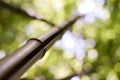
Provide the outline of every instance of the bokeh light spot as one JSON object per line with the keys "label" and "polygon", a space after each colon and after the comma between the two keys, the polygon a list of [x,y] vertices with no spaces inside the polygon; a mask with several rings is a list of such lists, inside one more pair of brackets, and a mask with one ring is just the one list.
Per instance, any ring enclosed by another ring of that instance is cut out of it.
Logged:
{"label": "bokeh light spot", "polygon": [[114,70],[110,70],[108,73],[108,75],[106,79],[107,80],[119,80],[119,79],[116,72]]}
{"label": "bokeh light spot", "polygon": [[92,49],[88,51],[88,55],[87,55],[90,60],[95,60],[97,58],[98,54],[98,52],[94,49]]}
{"label": "bokeh light spot", "polygon": [[2,50],[0,50],[0,59],[4,58],[6,55],[4,51]]}
{"label": "bokeh light spot", "polygon": [[79,76],[75,76],[70,79],[71,80],[80,80],[80,77]]}
{"label": "bokeh light spot", "polygon": [[87,1],[83,1],[79,6],[78,9],[79,13],[83,15],[91,12],[94,11],[95,7],[95,4],[93,0],[85,0]]}

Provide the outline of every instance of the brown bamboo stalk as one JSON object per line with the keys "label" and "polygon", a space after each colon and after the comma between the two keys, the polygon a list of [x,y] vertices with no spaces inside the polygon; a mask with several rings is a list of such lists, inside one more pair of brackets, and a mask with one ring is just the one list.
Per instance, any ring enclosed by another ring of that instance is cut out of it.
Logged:
{"label": "brown bamboo stalk", "polygon": [[0,62],[0,80],[19,80],[20,78],[27,70],[28,69],[34,64],[37,60],[42,58],[47,50],[59,39],[60,39],[64,32],[70,28],[80,16],[78,15],[71,18],[71,19],[63,23],[62,25],[54,27],[50,30],[42,35],[38,36],[39,37],[29,39],[22,47],[18,49],[10,55],[6,57],[2,60]]}

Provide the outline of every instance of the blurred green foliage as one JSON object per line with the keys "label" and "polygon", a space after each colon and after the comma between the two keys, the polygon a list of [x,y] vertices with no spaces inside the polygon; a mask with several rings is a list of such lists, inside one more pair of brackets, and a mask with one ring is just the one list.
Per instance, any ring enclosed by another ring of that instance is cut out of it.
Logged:
{"label": "blurred green foliage", "polygon": [[[118,0],[106,0],[104,7],[108,9],[110,12],[110,18],[106,20],[97,20],[94,22],[90,24],[85,23],[82,25],[75,24],[73,28],[73,32],[79,34],[83,34],[85,39],[94,39],[97,45],[93,48],[98,52],[98,58],[92,61],[87,58],[89,48],[86,52],[86,57],[82,60],[80,61],[75,58],[70,59],[64,56],[66,52],[59,48],[54,46],[48,51],[43,59],[35,63],[28,72],[25,73],[23,77],[30,79],[32,79],[35,77],[43,77],[47,80],[49,80],[65,78],[72,75],[76,74],[82,71],[86,72],[82,75],[80,75],[81,80],[111,80],[119,80],[120,78],[120,69],[119,71],[120,65],[120,1]],[[37,20],[33,20],[23,15],[14,13],[12,11],[2,7],[0,7],[0,50],[3,50],[8,54],[12,52],[16,49],[20,47],[24,42],[26,40],[31,37],[34,37],[43,33],[49,30],[52,27],[47,24]],[[77,8],[77,6],[79,1],[80,4],[81,0],[57,0],[59,1],[53,0],[5,0],[6,2],[22,9],[26,11],[33,10],[33,12],[52,22],[56,24],[60,24],[70,17],[73,11]],[[78,27],[81,26],[83,27]]]}

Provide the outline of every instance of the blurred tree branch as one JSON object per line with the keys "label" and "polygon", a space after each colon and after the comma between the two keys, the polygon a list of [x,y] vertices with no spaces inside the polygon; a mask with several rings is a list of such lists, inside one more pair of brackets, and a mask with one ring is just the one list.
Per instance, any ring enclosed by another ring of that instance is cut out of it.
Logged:
{"label": "blurred tree branch", "polygon": [[15,7],[9,4],[4,1],[0,0],[0,6],[10,10],[16,13],[21,14],[32,19],[34,19],[42,21],[52,26],[55,26],[55,24],[45,19],[41,18],[37,18],[36,16],[32,16],[28,14],[28,13],[21,9],[17,7]]}

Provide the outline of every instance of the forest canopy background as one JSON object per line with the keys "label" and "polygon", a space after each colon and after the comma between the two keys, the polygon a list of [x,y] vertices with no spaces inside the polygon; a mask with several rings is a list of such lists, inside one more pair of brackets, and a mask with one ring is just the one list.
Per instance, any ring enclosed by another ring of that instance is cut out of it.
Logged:
{"label": "forest canopy background", "polygon": [[[46,53],[45,57],[34,64],[29,71],[26,72],[22,77],[22,78],[33,79],[37,77],[47,80],[59,79],[64,80],[106,80],[119,80],[120,78],[120,39],[120,1],[118,0],[2,0],[5,2],[9,5],[22,10],[26,12],[28,14],[27,15],[15,12],[15,11],[0,5],[0,59],[1,59],[7,55],[12,53],[13,51],[21,46],[30,38],[35,37],[46,32],[56,25],[60,25],[61,24],[72,16],[76,14],[78,11],[80,15],[84,15],[84,17],[79,20],[73,25],[73,29],[71,33],[71,31],[67,31],[64,35],[61,40],[57,41],[53,47]],[[49,21],[48,22],[44,21],[45,20]],[[40,20],[40,19],[44,19],[44,20]]]}

